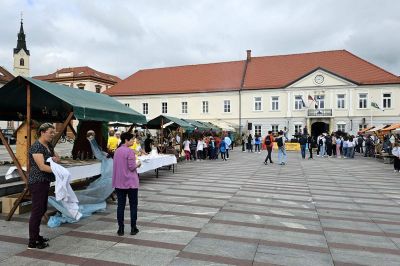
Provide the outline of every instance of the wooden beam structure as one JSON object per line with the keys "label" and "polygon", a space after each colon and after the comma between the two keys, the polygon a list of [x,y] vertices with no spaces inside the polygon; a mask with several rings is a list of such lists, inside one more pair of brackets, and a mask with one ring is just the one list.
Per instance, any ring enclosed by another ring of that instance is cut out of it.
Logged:
{"label": "wooden beam structure", "polygon": [[52,142],[53,147],[55,147],[61,137],[63,133],[67,128],[67,127],[70,123],[72,120],[73,116],[73,112],[70,112],[67,118],[66,119],[63,123],[61,129],[54,138]]}

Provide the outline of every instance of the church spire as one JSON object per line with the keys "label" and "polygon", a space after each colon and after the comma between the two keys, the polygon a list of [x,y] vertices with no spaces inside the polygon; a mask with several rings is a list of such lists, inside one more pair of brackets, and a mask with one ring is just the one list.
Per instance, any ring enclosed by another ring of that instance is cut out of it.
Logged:
{"label": "church spire", "polygon": [[17,46],[18,47],[14,48],[14,54],[17,54],[22,48],[28,56],[30,53],[26,46],[25,33],[24,34],[23,23],[23,19],[21,18],[20,30],[18,34]]}

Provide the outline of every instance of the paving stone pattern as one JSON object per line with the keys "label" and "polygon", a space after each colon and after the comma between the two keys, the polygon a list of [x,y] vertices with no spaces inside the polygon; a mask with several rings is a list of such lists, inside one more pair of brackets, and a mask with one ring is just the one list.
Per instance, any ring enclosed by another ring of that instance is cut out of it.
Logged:
{"label": "paving stone pattern", "polygon": [[[353,160],[329,158],[317,158],[313,160],[301,160],[299,153],[288,153],[288,165],[282,166],[275,164],[263,165],[265,153],[243,153],[235,148],[229,161],[180,162],[177,171],[160,171],[160,176],[157,180],[152,172],[141,175],[141,182],[138,226],[141,232],[135,236],[126,235],[122,237],[116,235],[116,203],[108,204],[106,212],[96,214],[75,224],[67,224],[55,229],[42,225],[42,234],[51,238],[50,247],[43,250],[26,250],[29,214],[15,216],[11,222],[0,220],[0,265],[214,265],[400,265],[400,174],[393,172],[391,166],[368,158],[358,157]],[[129,231],[129,206],[126,215],[126,231]]]}

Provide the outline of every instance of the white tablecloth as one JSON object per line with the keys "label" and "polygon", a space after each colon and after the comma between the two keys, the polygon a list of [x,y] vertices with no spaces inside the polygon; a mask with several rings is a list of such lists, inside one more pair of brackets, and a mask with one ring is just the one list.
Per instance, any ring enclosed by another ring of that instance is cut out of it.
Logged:
{"label": "white tablecloth", "polygon": [[[171,155],[160,154],[152,157],[152,155],[139,156],[139,159],[142,163],[141,167],[137,169],[137,173],[143,173],[148,171],[157,169],[157,168],[169,165],[176,164],[177,160],[175,156]],[[72,181],[92,177],[101,174],[101,163],[97,161],[88,165],[68,166],[67,168],[70,172],[72,177],[71,180]],[[13,176],[19,177],[19,175],[15,167],[12,172]]]}
{"label": "white tablecloth", "polygon": [[138,173],[142,173],[159,168],[160,167],[175,164],[177,163],[177,159],[174,155],[170,155],[160,154],[156,156],[149,155],[139,156],[139,160],[140,160],[142,165],[137,170]]}

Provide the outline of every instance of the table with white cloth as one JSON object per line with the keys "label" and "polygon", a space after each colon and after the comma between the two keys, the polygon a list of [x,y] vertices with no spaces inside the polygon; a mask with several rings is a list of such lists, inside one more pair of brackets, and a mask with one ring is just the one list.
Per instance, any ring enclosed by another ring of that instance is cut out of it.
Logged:
{"label": "table with white cloth", "polygon": [[[136,170],[139,174],[153,170],[157,171],[156,172],[156,177],[158,177],[158,172],[159,168],[166,166],[172,166],[173,172],[175,171],[175,164],[177,164],[177,160],[174,155],[162,154],[157,155],[145,155],[137,157],[141,161],[141,166]],[[101,163],[97,161],[90,164],[84,165],[80,165],[76,166],[72,165],[67,167],[70,172],[72,177],[71,181],[100,175],[101,171]]]}
{"label": "table with white cloth", "polygon": [[[60,164],[68,169],[71,174],[71,181],[75,181],[97,176],[101,174],[101,163],[97,160],[78,161],[72,160],[62,160]],[[177,164],[177,160],[174,155],[162,154],[158,154],[156,155],[149,155],[139,156],[138,158],[141,162],[141,166],[136,170],[139,174],[153,170],[157,171],[156,172],[156,177],[158,177],[158,172],[159,168],[166,166],[172,166],[173,172],[175,171],[175,164]],[[6,178],[19,177],[19,174],[15,167],[10,167]]]}
{"label": "table with white cloth", "polygon": [[156,177],[158,177],[158,169],[164,166],[172,166],[173,172],[173,174],[175,170],[175,166],[177,163],[177,158],[173,155],[163,154],[159,154],[157,155],[146,155],[140,156],[137,158],[141,161],[141,165],[137,170],[138,174],[142,173],[147,172],[151,170],[155,170],[156,172]]}

